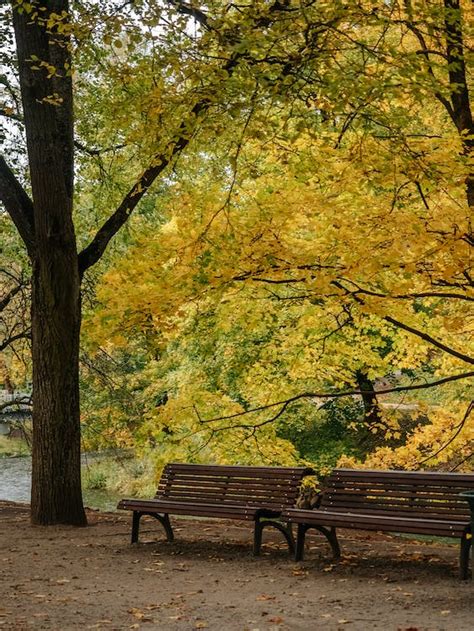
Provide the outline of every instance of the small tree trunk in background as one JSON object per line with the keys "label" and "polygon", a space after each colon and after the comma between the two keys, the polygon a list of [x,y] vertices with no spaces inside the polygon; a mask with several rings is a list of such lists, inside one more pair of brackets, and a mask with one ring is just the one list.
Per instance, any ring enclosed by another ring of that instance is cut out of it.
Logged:
{"label": "small tree trunk in background", "polygon": [[15,389],[15,387],[12,381],[11,380],[9,372],[5,362],[0,358],[0,369],[7,394],[13,394]]}
{"label": "small tree trunk in background", "polygon": [[364,409],[364,416],[369,428],[378,424],[381,420],[381,416],[376,393],[373,383],[368,377],[366,373],[358,370],[356,373],[356,377],[359,389],[363,392],[362,397]]}

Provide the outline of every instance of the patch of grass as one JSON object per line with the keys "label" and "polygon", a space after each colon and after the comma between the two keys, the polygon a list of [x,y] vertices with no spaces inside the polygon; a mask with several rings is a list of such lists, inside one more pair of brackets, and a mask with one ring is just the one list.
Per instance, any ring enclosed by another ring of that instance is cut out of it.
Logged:
{"label": "patch of grass", "polygon": [[87,466],[83,468],[83,485],[85,489],[96,490],[106,490],[121,495],[121,494],[133,496],[151,497],[155,494],[157,485],[154,464],[147,459],[124,458],[118,458],[110,456],[98,459],[91,459]]}
{"label": "patch of grass", "polygon": [[431,535],[427,535],[410,533],[401,533],[391,532],[390,534],[399,538],[424,543],[430,544],[437,543],[441,543],[447,545],[459,546],[459,538],[454,538]]}
{"label": "patch of grass", "polygon": [[25,456],[30,455],[30,450],[25,440],[14,438],[10,438],[7,436],[0,436],[0,458],[9,457],[14,457]]}
{"label": "patch of grass", "polygon": [[84,477],[84,486],[86,489],[97,490],[102,490],[107,488],[107,475],[99,469],[93,468],[87,471]]}

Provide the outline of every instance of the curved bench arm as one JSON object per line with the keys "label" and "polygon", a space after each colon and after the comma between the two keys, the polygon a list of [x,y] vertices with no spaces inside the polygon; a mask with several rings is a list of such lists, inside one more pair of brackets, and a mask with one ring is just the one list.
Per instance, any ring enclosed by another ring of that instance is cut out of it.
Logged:
{"label": "curved bench arm", "polygon": [[174,540],[174,534],[170,522],[168,513],[161,515],[157,513],[153,512],[139,511],[133,511],[132,526],[131,543],[138,543],[139,534],[140,520],[143,515],[148,515],[153,517],[159,521],[162,525],[165,531],[168,541],[170,542]]}
{"label": "curved bench arm", "polygon": [[253,555],[257,556],[260,554],[263,529],[268,526],[275,528],[283,534],[286,540],[291,556],[295,551],[295,544],[291,524],[287,523],[287,524],[257,515],[255,519]]}
{"label": "curved bench arm", "polygon": [[298,523],[297,542],[295,556],[295,560],[299,561],[303,559],[304,553],[305,536],[307,531],[311,528],[315,529],[322,533],[327,539],[332,549],[334,558],[335,560],[339,559],[341,555],[340,548],[336,533],[336,528],[334,527],[327,528],[321,525],[316,525],[304,523]]}

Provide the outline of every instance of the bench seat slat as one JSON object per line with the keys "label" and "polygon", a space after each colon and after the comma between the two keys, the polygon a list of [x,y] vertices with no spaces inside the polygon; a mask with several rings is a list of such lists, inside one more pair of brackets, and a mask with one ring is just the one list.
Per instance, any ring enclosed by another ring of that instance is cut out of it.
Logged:
{"label": "bench seat slat", "polygon": [[253,520],[257,514],[261,513],[270,516],[275,516],[279,515],[281,511],[275,511],[261,507],[245,505],[217,505],[200,503],[196,504],[189,502],[182,503],[178,502],[164,502],[152,500],[122,500],[119,505],[119,508],[144,512],[157,512],[171,514],[177,514],[194,516],[230,518],[246,520]]}
{"label": "bench seat slat", "polygon": [[336,497],[332,499],[325,498],[323,505],[332,508],[339,505],[353,507],[356,509],[365,506],[377,506],[390,510],[394,509],[411,510],[434,508],[433,509],[443,512],[458,511],[468,514],[467,506],[460,503],[456,503],[448,500],[445,504],[441,500],[433,501],[411,501],[405,498],[401,500],[384,500],[369,498],[360,498],[359,500],[349,499],[345,499],[342,497]]}
{"label": "bench seat slat", "polygon": [[336,512],[345,514],[347,513],[367,515],[380,515],[392,518],[397,516],[411,518],[423,518],[427,520],[442,520],[450,521],[452,520],[469,521],[469,515],[461,512],[456,513],[429,511],[428,509],[420,510],[388,510],[376,506],[372,508],[368,507],[360,507],[350,506],[346,507],[339,505],[333,508],[327,506],[317,510],[324,512]]}
{"label": "bench seat slat", "polygon": [[[164,509],[170,509],[183,507],[196,508],[202,507],[205,509],[219,510],[220,507],[212,504],[187,502],[152,500],[131,500],[125,499],[120,502],[121,506],[125,506],[128,508],[138,506],[145,506],[149,508]],[[244,512],[248,510],[253,511],[256,509],[247,505],[241,504],[242,505],[223,506],[221,510],[238,511]]]}
{"label": "bench seat slat", "polygon": [[359,513],[347,513],[316,510],[286,509],[282,514],[282,519],[287,519],[293,523],[301,523],[359,529],[428,534],[457,537],[461,537],[468,524],[468,520],[462,521],[447,521],[408,517],[389,517],[381,515],[366,515]]}

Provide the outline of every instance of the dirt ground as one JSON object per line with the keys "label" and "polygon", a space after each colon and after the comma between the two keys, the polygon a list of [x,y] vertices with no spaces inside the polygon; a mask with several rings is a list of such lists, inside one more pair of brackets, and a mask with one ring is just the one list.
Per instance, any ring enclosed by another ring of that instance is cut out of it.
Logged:
{"label": "dirt ground", "polygon": [[30,629],[66,630],[71,629],[144,629],[182,630],[205,629],[220,631],[363,630],[378,629],[412,631],[443,630],[474,630],[474,582],[460,582],[457,577],[458,546],[441,543],[420,543],[396,537],[341,530],[342,561],[333,565],[328,546],[320,535],[308,535],[306,561],[297,564],[289,557],[278,532],[264,531],[265,543],[261,558],[252,557],[252,525],[247,523],[210,520],[174,519],[176,540],[172,544],[165,542],[158,521],[143,520],[141,544],[129,545],[130,515],[89,513],[91,527],[80,529],[65,527],[30,527],[27,506],[0,503],[0,628],[17,630]]}

